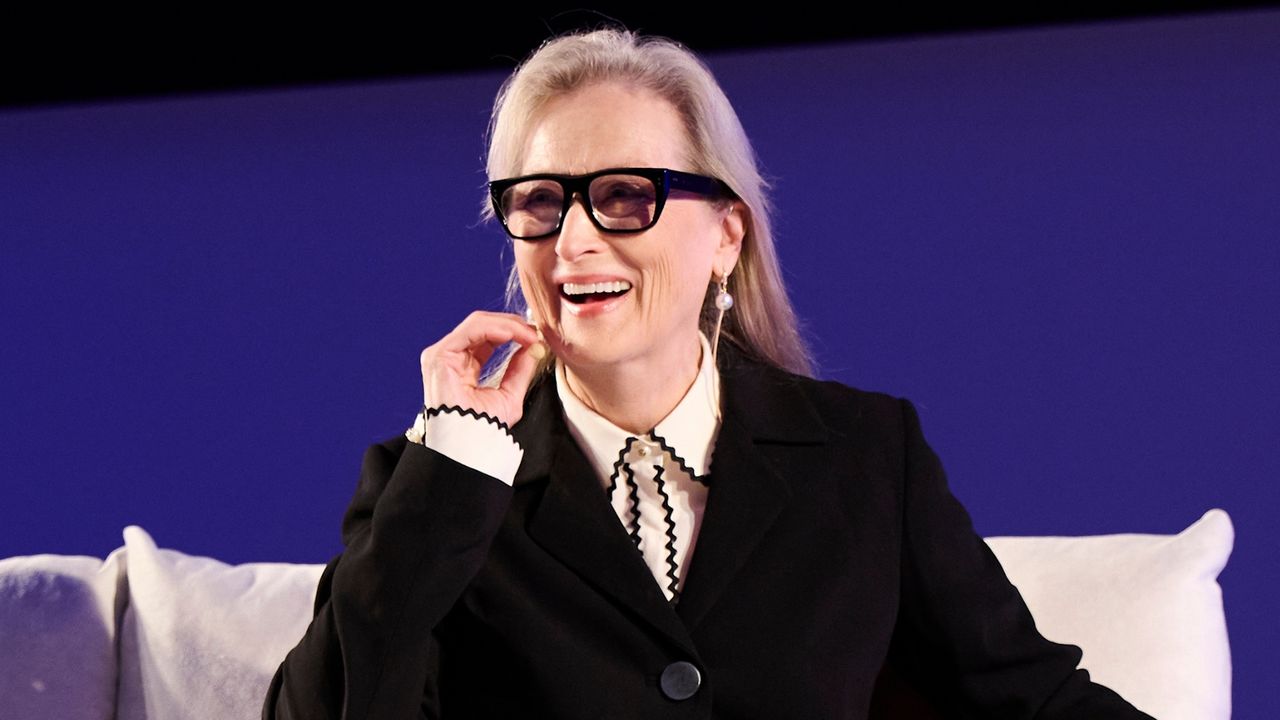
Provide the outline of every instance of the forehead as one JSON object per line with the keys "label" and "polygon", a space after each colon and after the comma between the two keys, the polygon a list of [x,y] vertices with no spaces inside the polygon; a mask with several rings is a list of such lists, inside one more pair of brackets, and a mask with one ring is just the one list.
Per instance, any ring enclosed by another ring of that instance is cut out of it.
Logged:
{"label": "forehead", "polygon": [[675,169],[686,169],[688,152],[685,127],[679,114],[671,103],[647,89],[618,83],[604,83],[590,85],[549,101],[534,117],[525,147],[524,160],[519,174],[548,173],[581,174],[611,167],[665,167]]}

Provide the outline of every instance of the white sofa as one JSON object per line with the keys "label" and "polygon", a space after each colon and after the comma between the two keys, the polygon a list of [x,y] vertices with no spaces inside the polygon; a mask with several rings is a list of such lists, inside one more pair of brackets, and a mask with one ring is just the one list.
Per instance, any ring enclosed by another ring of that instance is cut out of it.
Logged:
{"label": "white sofa", "polygon": [[[246,720],[259,717],[262,696],[278,663],[309,623],[314,589],[323,566],[258,563],[235,566],[158,547],[142,528],[126,527],[123,546],[105,559],[44,555],[0,559],[0,719],[84,718],[94,720]],[[1218,576],[1232,549],[1233,530],[1226,512],[1213,509],[1178,535],[991,538],[987,540],[1028,602],[1044,635],[1083,647],[1083,667],[1158,719],[1224,720],[1230,716],[1230,658]]]}

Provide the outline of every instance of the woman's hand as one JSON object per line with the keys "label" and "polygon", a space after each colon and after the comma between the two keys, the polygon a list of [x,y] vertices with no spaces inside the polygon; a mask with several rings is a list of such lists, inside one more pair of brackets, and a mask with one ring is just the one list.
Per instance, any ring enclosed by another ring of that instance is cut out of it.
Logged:
{"label": "woman's hand", "polygon": [[[420,356],[424,390],[424,406],[450,405],[485,413],[512,427],[522,416],[524,398],[539,361],[547,352],[535,329],[516,314],[477,311],[472,313],[452,331],[435,344],[424,349]],[[495,350],[507,342],[514,342],[520,346],[512,357],[498,387],[485,387],[480,385],[481,370]]]}

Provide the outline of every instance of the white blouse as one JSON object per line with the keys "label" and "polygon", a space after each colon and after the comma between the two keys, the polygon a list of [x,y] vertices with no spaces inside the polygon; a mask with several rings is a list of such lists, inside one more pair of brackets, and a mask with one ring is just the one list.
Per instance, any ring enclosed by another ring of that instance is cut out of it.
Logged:
{"label": "white blouse", "polygon": [[678,405],[648,433],[636,437],[589,409],[567,387],[563,366],[557,364],[557,389],[570,433],[583,450],[605,488],[609,501],[668,599],[675,602],[687,574],[706,505],[710,463],[719,426],[719,377],[711,358],[709,343],[702,337],[702,359],[698,375]]}

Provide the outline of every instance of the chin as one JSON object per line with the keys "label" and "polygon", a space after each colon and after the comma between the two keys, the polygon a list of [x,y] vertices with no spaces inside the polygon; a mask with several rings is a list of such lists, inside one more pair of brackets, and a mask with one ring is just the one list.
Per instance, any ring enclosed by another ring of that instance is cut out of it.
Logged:
{"label": "chin", "polygon": [[636,348],[630,347],[640,331],[631,313],[625,312],[625,308],[616,308],[624,312],[593,313],[587,316],[574,315],[567,309],[561,309],[554,322],[543,327],[544,336],[553,351],[567,363],[598,364],[620,361],[631,355]]}
{"label": "chin", "polygon": [[558,358],[569,367],[587,367],[613,365],[624,361],[629,355],[627,349],[619,347],[612,334],[598,339],[578,335],[567,338],[558,335],[554,341],[548,338],[549,343]]}

